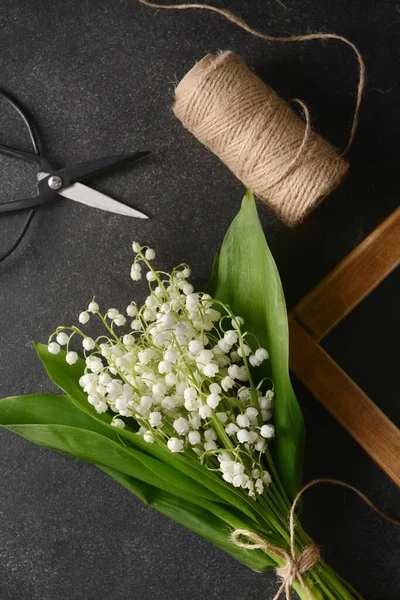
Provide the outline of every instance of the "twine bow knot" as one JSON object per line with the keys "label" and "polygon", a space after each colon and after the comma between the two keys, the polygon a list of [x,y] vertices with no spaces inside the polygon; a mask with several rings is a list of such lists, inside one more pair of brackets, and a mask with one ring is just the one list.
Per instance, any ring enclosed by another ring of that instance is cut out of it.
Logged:
{"label": "twine bow knot", "polygon": [[277,568],[276,571],[277,575],[282,579],[282,586],[284,583],[287,598],[290,598],[290,589],[293,583],[298,580],[305,592],[309,595],[309,591],[303,580],[302,575],[311,569],[320,559],[320,552],[316,544],[313,543],[308,546],[299,554],[294,557],[286,553],[286,564],[282,567]]}
{"label": "twine bow knot", "polygon": [[[232,533],[232,541],[236,546],[251,550],[260,549],[264,549],[269,551],[279,557],[284,562],[283,566],[276,568],[275,572],[282,581],[281,585],[278,590],[273,600],[278,600],[283,592],[285,592],[286,600],[291,600],[291,587],[297,580],[310,600],[313,600],[310,590],[303,579],[302,575],[311,569],[320,559],[320,553],[316,544],[312,543],[306,547],[301,553],[296,554],[294,543],[291,546],[291,552],[289,553],[283,548],[270,544],[256,533],[247,530],[237,529]],[[250,543],[240,542],[240,537],[245,537],[253,541]]]}

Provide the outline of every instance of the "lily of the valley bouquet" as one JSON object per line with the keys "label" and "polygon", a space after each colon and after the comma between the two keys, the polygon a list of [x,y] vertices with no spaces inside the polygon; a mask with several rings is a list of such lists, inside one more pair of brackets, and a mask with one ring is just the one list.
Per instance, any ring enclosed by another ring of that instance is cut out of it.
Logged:
{"label": "lily of the valley bouquet", "polygon": [[[40,394],[0,399],[0,424],[33,442],[95,464],[147,504],[202,536],[255,571],[277,570],[283,581],[276,597],[285,592],[288,598],[292,586],[303,600],[358,600],[362,597],[321,559],[317,550],[294,515],[288,524],[292,503],[301,488],[304,438],[303,417],[291,386],[288,369],[288,329],[285,302],[277,269],[266,243],[252,194],[248,192],[215,260],[212,277],[204,293],[195,291],[190,282],[190,267],[181,264],[168,274],[154,268],[155,251],[134,241],[131,279],[147,278],[150,292],[142,306],[133,301],[124,311],[111,308],[103,313],[94,299],[80,316],[78,326],[58,327],[46,345],[36,344],[36,349],[51,379],[64,391],[64,395]],[[97,339],[85,335],[85,323],[97,318],[103,328]]]}

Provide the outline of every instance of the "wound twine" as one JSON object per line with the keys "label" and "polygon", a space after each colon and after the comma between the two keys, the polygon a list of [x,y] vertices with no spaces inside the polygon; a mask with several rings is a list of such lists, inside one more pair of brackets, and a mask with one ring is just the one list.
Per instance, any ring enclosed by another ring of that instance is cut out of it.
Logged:
{"label": "wound twine", "polygon": [[306,122],[297,116],[286,101],[279,97],[271,87],[264,83],[232,52],[223,52],[217,55],[207,55],[186,74],[175,90],[174,112],[186,128],[223,161],[239,179],[263,201],[289,226],[295,226],[332,191],[338,186],[349,167],[343,157],[351,146],[356,131],[365,80],[365,67],[361,54],[353,43],[341,36],[329,33],[315,33],[299,36],[276,37],[261,33],[247,25],[243,20],[227,10],[203,4],[156,4],[146,0],[138,1],[154,8],[182,10],[187,9],[203,9],[216,12],[253,35],[268,41],[291,42],[331,39],[339,40],[349,46],[355,53],[359,68],[359,75],[356,104],[348,142],[340,157],[332,146],[320,136],[311,130],[308,108],[299,100],[293,100],[302,107]]}
{"label": "wound twine", "polygon": [[[271,544],[254,532],[242,529],[237,529],[232,533],[231,538],[234,544],[239,547],[250,550],[263,549],[268,551],[281,558],[284,563],[283,567],[278,567],[275,571],[282,583],[273,599],[278,600],[283,592],[285,592],[286,600],[291,600],[291,585],[297,581],[310,600],[313,600],[310,588],[306,584],[302,575],[311,569],[320,559],[320,552],[316,544],[313,542],[304,549],[300,554],[296,554],[295,545],[295,509],[300,498],[306,490],[320,483],[328,483],[347,488],[354,492],[371,508],[382,517],[393,524],[400,526],[400,522],[388,516],[375,506],[368,497],[355,487],[339,480],[326,478],[320,478],[312,481],[307,484],[299,491],[294,500],[290,510],[289,528],[290,538],[290,553],[278,546]],[[239,540],[240,537],[246,537],[252,541],[252,543],[244,543]]]}

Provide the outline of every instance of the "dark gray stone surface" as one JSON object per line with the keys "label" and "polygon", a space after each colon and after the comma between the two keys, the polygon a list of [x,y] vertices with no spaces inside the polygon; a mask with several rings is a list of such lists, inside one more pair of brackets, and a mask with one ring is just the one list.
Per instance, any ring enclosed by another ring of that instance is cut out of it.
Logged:
{"label": "dark gray stone surface", "polygon": [[[102,307],[123,306],[134,296],[143,297],[143,287],[135,288],[129,277],[132,238],[148,242],[158,250],[159,263],[168,268],[184,260],[192,264],[196,285],[201,287],[208,278],[212,260],[244,194],[241,184],[175,120],[170,108],[174,83],[209,50],[234,49],[285,97],[301,97],[311,107],[315,128],[338,146],[344,145],[354,103],[356,68],[352,54],[338,43],[270,44],[253,38],[213,14],[194,12],[155,12],[131,0],[1,1],[0,8],[1,85],[16,95],[34,116],[50,158],[65,165],[118,151],[149,149],[155,152],[149,161],[93,182],[93,186],[150,214],[148,223],[103,213],[65,200],[38,210],[28,235],[16,253],[0,267],[0,396],[53,390],[34,353],[30,340],[44,341],[57,324],[73,322],[95,292]],[[7,432],[0,431],[0,599],[5,600],[153,600],[273,598],[275,576],[254,574],[203,540],[145,506],[94,467],[31,445]],[[250,24],[273,34],[325,30],[344,34],[356,43],[367,60],[368,82],[357,138],[350,154],[351,171],[339,189],[295,231],[288,231],[265,208],[259,211],[280,270],[290,307],[398,205],[398,135],[400,119],[399,69],[400,65],[400,6],[391,1],[276,0],[253,2],[227,1],[217,3],[240,13]],[[322,487],[308,494],[304,517],[307,529],[324,548],[325,558],[369,600],[399,598],[399,532],[373,514],[348,492]],[[397,423],[400,419],[398,396],[399,280],[395,273],[325,341],[330,352]],[[385,511],[399,515],[399,491],[308,392],[295,385],[305,414],[308,436],[305,479],[321,476],[342,478],[361,488]],[[0,160],[0,198],[21,196],[32,187],[32,173],[4,158]],[[30,148],[25,132],[8,108],[1,104],[0,142]],[[9,244],[25,216],[19,214],[0,218],[1,249]]]}

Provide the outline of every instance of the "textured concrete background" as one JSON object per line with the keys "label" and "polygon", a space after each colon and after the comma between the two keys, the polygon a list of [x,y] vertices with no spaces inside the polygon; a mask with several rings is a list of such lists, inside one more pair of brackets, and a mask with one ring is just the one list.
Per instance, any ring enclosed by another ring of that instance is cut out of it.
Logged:
{"label": "textured concrete background", "polygon": [[[207,281],[213,257],[244,193],[241,184],[175,120],[170,108],[174,84],[203,54],[220,49],[234,49],[286,98],[301,97],[311,108],[315,128],[338,146],[344,145],[354,103],[356,68],[352,53],[338,43],[272,44],[257,40],[212,14],[196,12],[155,12],[131,0],[35,0],[2,0],[0,7],[0,45],[1,85],[19,98],[33,115],[50,158],[62,166],[115,152],[148,149],[155,152],[148,161],[92,182],[93,186],[150,214],[148,223],[112,215],[64,200],[38,210],[28,235],[16,253],[0,267],[0,396],[53,390],[33,351],[31,339],[43,341],[59,323],[73,323],[95,292],[102,307],[125,306],[132,297],[142,298],[145,289],[129,280],[132,238],[148,242],[158,250],[160,265],[167,268],[184,260],[191,263],[198,288]],[[122,600],[241,599],[268,600],[274,596],[275,576],[254,574],[203,540],[145,506],[94,467],[32,445],[2,430],[0,436],[0,600]],[[259,211],[282,276],[289,306],[296,302],[398,205],[398,135],[400,120],[400,5],[393,1],[355,0],[294,0],[251,2],[225,0],[217,3],[240,13],[250,24],[270,33],[302,33],[315,30],[334,31],[353,40],[367,59],[368,81],[358,134],[350,155],[351,171],[342,185],[301,227],[291,233],[263,208]],[[325,558],[369,600],[399,598],[399,533],[341,489],[321,488],[309,492],[303,517],[307,528],[324,549]],[[398,396],[399,278],[395,273],[326,339],[325,346],[397,424],[400,420]],[[308,392],[295,384],[305,414],[308,436],[305,479],[321,476],[343,478],[364,490],[385,511],[399,515],[399,491]],[[0,161],[0,199],[25,195],[33,186],[32,172],[6,158]],[[27,135],[8,107],[1,104],[0,142],[30,148]],[[11,242],[25,216],[5,215],[0,220],[0,250]]]}

